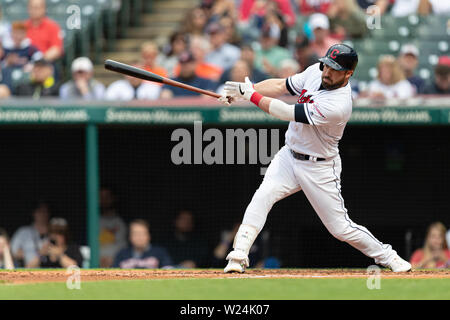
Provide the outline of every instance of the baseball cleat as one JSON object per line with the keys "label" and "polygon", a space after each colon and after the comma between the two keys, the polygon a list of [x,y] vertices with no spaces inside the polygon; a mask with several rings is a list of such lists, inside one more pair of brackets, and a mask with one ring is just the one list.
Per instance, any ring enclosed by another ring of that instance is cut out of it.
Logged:
{"label": "baseball cleat", "polygon": [[404,272],[411,271],[411,264],[400,257],[401,256],[396,255],[391,261],[391,262],[386,265],[385,266],[389,268],[394,272]]}
{"label": "baseball cleat", "polygon": [[244,273],[247,266],[248,268],[249,264],[249,260],[247,255],[243,252],[234,250],[235,251],[230,252],[226,258],[227,261],[228,259],[228,263],[227,265],[224,269],[224,273],[229,273],[233,272]]}

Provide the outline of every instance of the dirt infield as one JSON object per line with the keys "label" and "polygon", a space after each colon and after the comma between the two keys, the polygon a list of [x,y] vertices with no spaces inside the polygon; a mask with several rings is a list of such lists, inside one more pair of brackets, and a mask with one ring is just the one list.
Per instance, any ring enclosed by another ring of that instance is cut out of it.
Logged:
{"label": "dirt infield", "polygon": [[[257,269],[249,270],[244,274],[224,274],[222,270],[215,269],[195,270],[176,269],[164,270],[81,270],[81,281],[125,280],[162,279],[184,279],[207,278],[213,279],[236,278],[363,278],[368,276],[367,270],[357,269],[272,269]],[[16,271],[4,271],[0,272],[0,282],[12,284],[19,283],[56,282],[66,281],[70,274],[67,274],[65,270],[53,270],[31,271],[18,270]],[[403,278],[407,279],[416,278],[450,278],[450,269],[445,269],[441,270],[420,270],[404,273],[395,273],[385,270],[380,271],[382,278]]]}

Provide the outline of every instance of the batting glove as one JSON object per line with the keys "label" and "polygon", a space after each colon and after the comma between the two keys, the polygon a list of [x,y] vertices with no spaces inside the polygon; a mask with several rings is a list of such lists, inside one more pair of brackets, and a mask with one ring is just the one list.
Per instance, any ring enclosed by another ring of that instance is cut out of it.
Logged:
{"label": "batting glove", "polygon": [[249,79],[250,78],[246,77],[244,82],[236,82],[228,81],[225,83],[224,90],[225,96],[229,96],[243,99],[247,100],[251,100],[250,99],[255,90],[252,83]]}

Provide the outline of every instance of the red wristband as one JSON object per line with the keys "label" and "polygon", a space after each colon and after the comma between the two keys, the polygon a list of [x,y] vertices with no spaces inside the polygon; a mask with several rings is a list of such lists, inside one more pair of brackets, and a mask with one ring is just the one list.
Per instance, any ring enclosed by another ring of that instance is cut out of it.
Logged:
{"label": "red wristband", "polygon": [[258,106],[260,102],[263,97],[264,96],[259,93],[255,91],[252,95],[250,99],[251,102]]}

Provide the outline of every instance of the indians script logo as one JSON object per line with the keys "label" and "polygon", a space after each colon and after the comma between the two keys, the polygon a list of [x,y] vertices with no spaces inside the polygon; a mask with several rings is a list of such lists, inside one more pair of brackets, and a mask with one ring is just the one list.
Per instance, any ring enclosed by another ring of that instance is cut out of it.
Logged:
{"label": "indians script logo", "polygon": [[314,103],[314,100],[311,99],[312,95],[306,95],[307,91],[308,90],[303,89],[298,99],[298,103]]}

